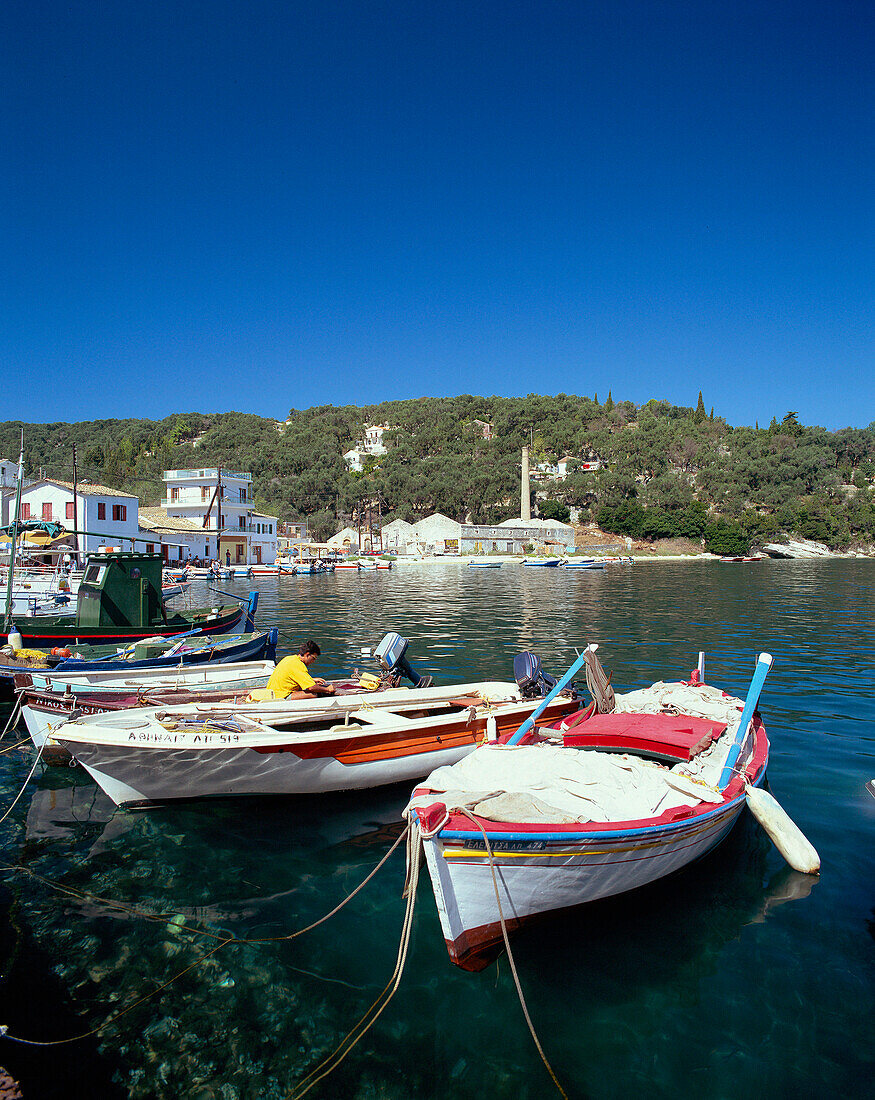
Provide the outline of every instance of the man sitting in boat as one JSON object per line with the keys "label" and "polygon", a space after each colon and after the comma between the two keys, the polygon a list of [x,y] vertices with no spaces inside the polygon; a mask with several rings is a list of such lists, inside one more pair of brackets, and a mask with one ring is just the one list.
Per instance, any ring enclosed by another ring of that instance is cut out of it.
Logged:
{"label": "man sitting in boat", "polygon": [[307,640],[300,647],[299,654],[283,658],[272,673],[267,686],[268,690],[272,690],[276,699],[293,698],[310,698],[322,695],[331,695],[335,693],[335,687],[320,678],[313,678],[307,670],[321,653],[320,647],[314,640]]}

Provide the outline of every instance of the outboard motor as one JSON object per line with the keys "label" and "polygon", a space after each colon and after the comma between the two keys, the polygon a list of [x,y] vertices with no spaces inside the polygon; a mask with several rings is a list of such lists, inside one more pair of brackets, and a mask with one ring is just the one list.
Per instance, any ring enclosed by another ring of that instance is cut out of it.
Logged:
{"label": "outboard motor", "polygon": [[545,673],[542,669],[540,657],[530,652],[524,652],[515,656],[513,664],[514,676],[523,698],[530,699],[546,696],[558,682],[556,678]]}
{"label": "outboard motor", "polygon": [[393,632],[385,635],[374,649],[374,655],[387,673],[405,677],[412,682],[413,686],[419,688],[431,687],[434,679],[430,676],[420,676],[411,668],[405,656],[410,641]]}

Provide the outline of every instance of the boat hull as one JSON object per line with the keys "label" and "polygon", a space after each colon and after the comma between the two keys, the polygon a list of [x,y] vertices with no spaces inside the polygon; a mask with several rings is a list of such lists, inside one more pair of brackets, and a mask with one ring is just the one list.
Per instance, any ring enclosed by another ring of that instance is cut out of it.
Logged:
{"label": "boat hull", "polygon": [[[74,723],[57,730],[51,735],[79,761],[117,805],[130,805],[218,797],[312,794],[361,789],[417,780],[436,768],[459,761],[487,736],[489,717],[494,717],[498,735],[511,733],[537,704],[530,701],[489,707],[472,716],[465,706],[456,714],[445,718],[394,721],[388,709],[367,705],[372,726],[349,725],[349,736],[340,725],[306,735],[270,728],[265,717],[264,732],[258,736],[206,724],[194,735],[161,726],[144,711],[140,726],[134,711],[122,735],[88,737],[87,727]],[[554,720],[570,713],[577,706],[571,699],[557,699],[545,714]]]}
{"label": "boat hull", "polygon": [[[674,873],[706,855],[727,836],[745,805],[743,780],[737,777],[731,780],[718,804],[704,802],[683,812],[669,811],[667,817],[585,824],[502,824],[456,812],[447,817],[439,792],[434,794],[434,803],[414,810],[423,834],[423,846],[446,946],[452,961],[465,970],[480,970],[493,959],[503,946],[502,917],[507,933],[537,917],[638,888]],[[742,747],[745,779],[755,786],[763,783],[768,760],[768,741],[762,724],[757,718]]]}
{"label": "boat hull", "polygon": [[138,659],[112,661],[106,658],[90,660],[71,657],[65,659],[55,666],[55,671],[61,672],[108,671],[120,671],[142,669],[165,668],[194,665],[210,662],[223,664],[257,660],[274,660],[278,635],[272,630],[226,638],[217,638],[215,644],[205,645],[198,644],[200,639],[192,639],[191,643],[170,654]]}
{"label": "boat hull", "polygon": [[[217,612],[193,612],[168,615],[166,621],[145,627],[83,626],[60,617],[22,619],[18,626],[24,648],[49,648],[68,644],[121,645],[155,636],[169,637],[197,629],[202,634],[222,634],[230,631],[243,619],[244,609],[239,606],[222,608]],[[6,634],[0,634],[0,645],[8,640]]]}
{"label": "boat hull", "polygon": [[[721,808],[706,820],[697,820],[672,828],[621,832],[611,837],[603,833],[581,833],[553,840],[503,840],[490,835],[501,909],[508,933],[536,917],[577,906],[601,898],[630,891],[664,877],[703,857],[723,840],[734,825],[745,803],[741,796],[729,806]],[[501,919],[488,857],[482,840],[441,838],[425,841],[425,853],[447,950],[453,962],[464,969],[475,971],[487,966],[503,944]]]}

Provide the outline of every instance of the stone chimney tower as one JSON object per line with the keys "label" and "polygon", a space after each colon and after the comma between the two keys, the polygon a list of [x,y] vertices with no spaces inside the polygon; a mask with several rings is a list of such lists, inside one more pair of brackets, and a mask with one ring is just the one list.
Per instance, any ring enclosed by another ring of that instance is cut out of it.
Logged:
{"label": "stone chimney tower", "polygon": [[521,496],[520,517],[523,523],[531,522],[530,482],[529,484],[529,460],[528,447],[523,446],[522,451],[521,480]]}

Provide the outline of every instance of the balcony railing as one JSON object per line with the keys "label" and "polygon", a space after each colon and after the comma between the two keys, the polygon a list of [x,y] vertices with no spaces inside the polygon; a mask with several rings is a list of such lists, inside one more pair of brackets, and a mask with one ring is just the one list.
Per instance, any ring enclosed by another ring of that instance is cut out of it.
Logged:
{"label": "balcony railing", "polygon": [[[219,476],[219,468],[206,469],[170,470],[164,472],[163,481],[191,479],[208,479],[217,480]],[[251,482],[252,478],[251,473],[230,471],[223,468],[221,472],[222,480],[231,479],[242,480]]]}
{"label": "balcony railing", "polygon": [[[200,507],[205,512],[212,501],[215,508],[212,492],[205,500],[199,490],[182,490],[175,496],[169,495],[162,499],[161,507],[165,508],[178,506],[191,507]],[[235,508],[239,507],[250,508],[252,504],[251,499],[244,500],[236,499],[233,490],[228,493],[223,492],[220,497],[223,507]]]}

